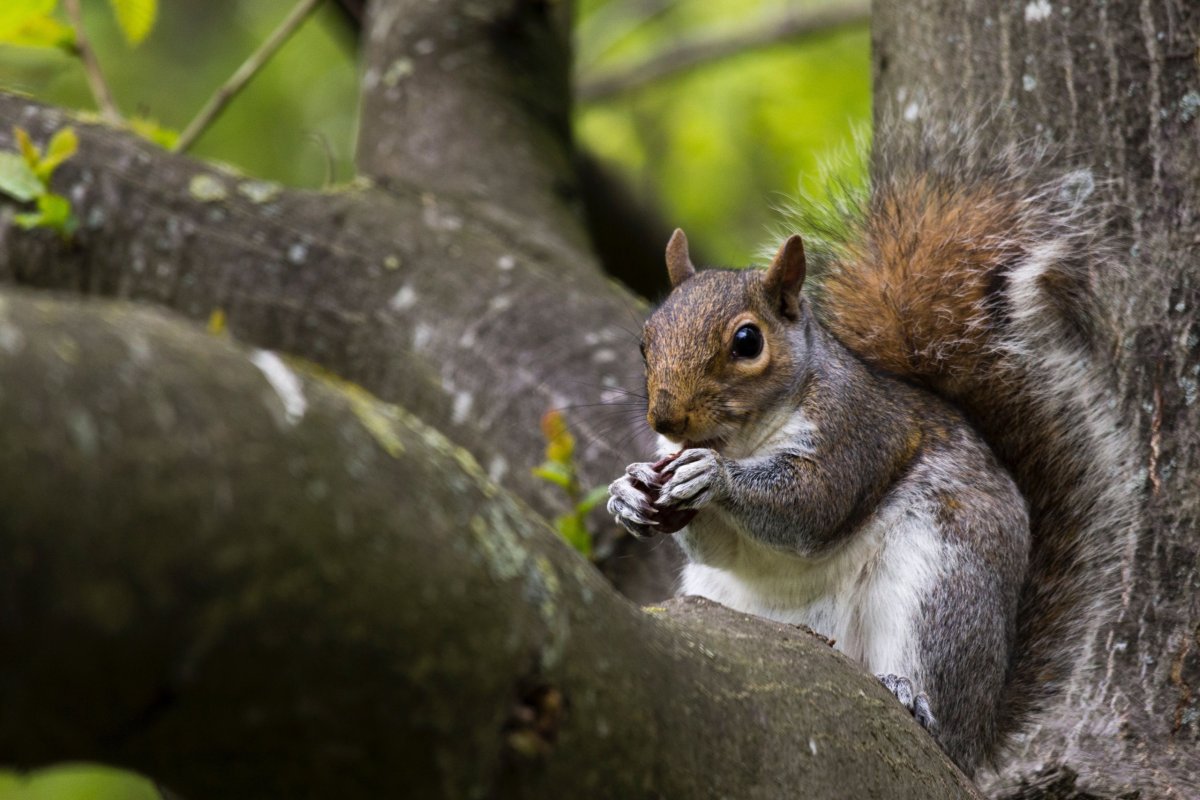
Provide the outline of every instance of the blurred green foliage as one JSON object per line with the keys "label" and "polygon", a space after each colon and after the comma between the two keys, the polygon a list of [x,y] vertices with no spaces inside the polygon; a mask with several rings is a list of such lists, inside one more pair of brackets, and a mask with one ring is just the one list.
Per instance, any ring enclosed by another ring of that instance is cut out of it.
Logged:
{"label": "blurred green foliage", "polygon": [[[725,264],[746,264],[764,241],[768,227],[779,219],[773,208],[800,191],[818,196],[824,191],[821,165],[836,160],[840,169],[857,169],[855,159],[843,166],[837,155],[852,146],[853,131],[866,130],[870,120],[869,34],[865,27],[799,43],[787,42],[720,61],[616,98],[584,107],[577,116],[578,136],[591,150],[629,175],[641,198],[661,208],[668,223],[684,227],[699,249]],[[577,49],[581,75],[637,63],[659,51],[702,34],[736,29],[791,9],[824,5],[770,0],[695,0],[686,3],[643,0],[582,0]],[[861,176],[834,171],[833,177],[854,182]]]}
{"label": "blurred green foliage", "polygon": [[554,518],[553,524],[559,535],[581,554],[590,559],[595,556],[593,537],[587,526],[587,515],[609,495],[607,485],[596,486],[586,493],[580,483],[575,463],[576,439],[570,431],[565,415],[561,410],[553,409],[544,414],[541,421],[543,435],[547,442],[544,462],[532,470],[533,475],[558,487],[565,496],[567,512]]}
{"label": "blurred green foliage", "polygon": [[0,151],[0,192],[22,203],[36,203],[36,210],[16,214],[13,218],[14,223],[23,229],[45,228],[57,231],[67,240],[72,236],[77,226],[77,221],[68,199],[51,191],[50,181],[56,168],[77,152],[78,140],[74,128],[68,126],[59,129],[51,138],[44,149],[35,144],[27,132],[18,126],[14,126],[13,133],[18,145],[18,152]]}
{"label": "blurred green foliage", "polygon": [[[801,189],[820,194],[819,166],[849,144],[852,130],[869,125],[869,40],[866,28],[752,51],[577,110],[577,131],[582,144],[625,175],[643,201],[660,208],[667,222],[685,227],[698,248],[723,263],[747,264],[777,215],[772,208]],[[286,46],[200,140],[193,154],[230,163],[249,173],[292,185],[313,187],[351,178],[357,74],[353,38],[343,20],[327,7]],[[178,130],[292,7],[292,0],[237,0],[216,4],[193,0],[162,0],[155,29],[137,48],[127,44],[107,3],[85,2],[86,26],[123,110]],[[577,17],[577,60],[581,77],[633,64],[697,35],[736,29],[789,9],[820,4],[757,0],[581,0]],[[67,107],[93,107],[82,70],[72,56],[57,50],[0,47],[0,84]]]}
{"label": "blurred green foliage", "polygon": [[39,771],[30,776],[0,770],[0,800],[160,800],[160,793],[150,781],[116,769],[87,765],[64,765]]}
{"label": "blurred green foliage", "polygon": [[[821,166],[850,145],[853,131],[866,129],[870,117],[868,33],[864,28],[742,54],[577,110],[577,133],[583,145],[625,175],[639,196],[721,263],[747,264],[779,218],[773,209],[798,193],[821,194]],[[352,177],[357,72],[354,39],[341,17],[326,7],[290,41],[200,139],[192,154],[232,164],[248,173],[297,186],[320,186]],[[283,18],[295,0],[160,0],[152,32],[137,46],[130,45],[108,3],[84,2],[85,26],[122,110],[137,121],[143,134],[169,145],[172,131],[182,129],[206,100]],[[777,0],[580,0],[577,16],[577,60],[581,77],[638,62],[697,34],[732,29],[806,3]],[[68,49],[0,47],[0,86],[68,107],[94,108],[81,66]],[[0,770],[0,800],[148,800],[158,795],[150,783],[106,769],[66,767],[39,772],[32,782]],[[833,173],[833,177],[854,181],[858,175]]]}
{"label": "blurred green foliage", "polygon": [[[328,6],[300,30],[222,114],[191,151],[197,157],[230,163],[246,172],[292,185],[313,187],[351,178],[357,77],[354,37],[339,15]],[[183,129],[207,99],[260,44],[294,5],[294,0],[229,0],[219,3],[196,0],[161,0],[153,29],[141,44],[130,46],[108,2],[84,1],[85,27],[120,108],[127,116],[144,118],[176,131]],[[0,87],[22,91],[44,101],[74,108],[95,109],[83,71],[75,57],[61,49],[0,47]]]}

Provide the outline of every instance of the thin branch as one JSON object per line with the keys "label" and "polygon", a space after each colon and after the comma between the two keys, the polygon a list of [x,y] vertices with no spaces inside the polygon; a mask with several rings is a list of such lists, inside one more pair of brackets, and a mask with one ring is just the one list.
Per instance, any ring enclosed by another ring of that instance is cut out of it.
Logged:
{"label": "thin branch", "polygon": [[221,113],[228,104],[273,56],[320,4],[323,0],[301,0],[290,13],[262,44],[211,97],[181,135],[175,147],[175,152],[186,152]]}
{"label": "thin branch", "polygon": [[75,46],[80,56],[91,92],[104,118],[111,122],[122,122],[122,116],[116,104],[110,88],[105,79],[97,58],[84,29],[83,19],[79,0],[65,0],[65,7],[75,35]]}
{"label": "thin branch", "polygon": [[623,2],[611,2],[603,5],[581,20],[575,33],[577,66],[585,73],[592,65],[634,33],[663,17],[677,7],[675,0],[627,0]]}
{"label": "thin branch", "polygon": [[731,34],[707,34],[660,53],[637,65],[588,78],[584,77],[578,83],[576,95],[581,102],[596,102],[636,89],[696,67],[789,41],[824,35],[843,28],[865,25],[870,18],[870,4],[863,1],[833,8],[790,12],[761,22],[754,26]]}

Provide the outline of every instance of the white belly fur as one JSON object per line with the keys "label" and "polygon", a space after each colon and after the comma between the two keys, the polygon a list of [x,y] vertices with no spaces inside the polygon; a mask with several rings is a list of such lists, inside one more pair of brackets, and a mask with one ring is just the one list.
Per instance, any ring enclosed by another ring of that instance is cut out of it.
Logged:
{"label": "white belly fur", "polygon": [[737,610],[786,623],[805,625],[835,641],[835,646],[876,674],[904,675],[922,685],[914,633],[921,602],[941,575],[952,568],[953,554],[949,545],[940,538],[931,518],[909,503],[892,502],[851,536],[847,546],[820,560],[806,559],[763,546],[735,528],[736,523],[715,508],[709,512],[698,535],[728,537],[721,565],[689,563],[682,572],[681,593],[705,597]]}

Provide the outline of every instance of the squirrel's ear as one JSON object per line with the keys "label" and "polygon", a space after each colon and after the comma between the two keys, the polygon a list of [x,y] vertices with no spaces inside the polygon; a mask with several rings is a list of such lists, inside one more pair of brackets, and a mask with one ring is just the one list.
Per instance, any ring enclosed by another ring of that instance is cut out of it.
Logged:
{"label": "squirrel's ear", "polygon": [[673,289],[695,274],[695,268],[690,259],[687,239],[682,229],[676,229],[668,242],[666,250],[666,260],[670,282]]}
{"label": "squirrel's ear", "polygon": [[799,296],[806,274],[806,262],[802,240],[799,235],[793,234],[781,246],[767,271],[764,282],[768,295],[779,301],[782,313],[789,318],[795,317],[799,309]]}

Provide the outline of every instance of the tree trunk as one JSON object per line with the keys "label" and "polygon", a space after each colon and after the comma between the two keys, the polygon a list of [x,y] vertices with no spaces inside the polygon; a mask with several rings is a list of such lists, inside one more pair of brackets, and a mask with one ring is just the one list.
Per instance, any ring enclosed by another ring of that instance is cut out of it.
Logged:
{"label": "tree trunk", "polygon": [[1040,773],[1063,796],[1064,780],[1106,797],[1139,787],[1155,798],[1200,796],[1200,400],[1200,58],[1200,6],[1183,0],[1008,3],[998,0],[955,3],[877,3],[873,34],[877,120],[962,119],[964,109],[1017,140],[1055,144],[1062,164],[1092,169],[1111,216],[1113,233],[1129,240],[1128,269],[1112,302],[1117,321],[1116,354],[1125,412],[1140,436],[1144,495],[1143,523],[1122,574],[1120,617],[1104,625],[1070,691],[1040,722],[990,788],[998,793]]}

